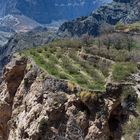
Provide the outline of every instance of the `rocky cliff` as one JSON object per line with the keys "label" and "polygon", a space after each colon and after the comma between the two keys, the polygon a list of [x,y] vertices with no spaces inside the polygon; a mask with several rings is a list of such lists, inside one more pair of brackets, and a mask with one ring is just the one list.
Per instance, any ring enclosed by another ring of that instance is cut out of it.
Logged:
{"label": "rocky cliff", "polygon": [[103,92],[99,91],[95,91],[85,90],[69,82],[69,81],[57,79],[43,71],[31,60],[27,60],[25,57],[21,57],[16,55],[8,65],[4,67],[3,76],[3,82],[1,82],[0,87],[0,132],[1,140],[45,140],[54,139],[59,140],[66,139],[70,140],[71,139],[79,140],[83,139],[88,140],[94,139],[95,140],[107,140],[109,139],[120,140],[123,134],[122,127],[125,122],[127,122],[129,115],[136,115],[135,109],[137,100],[137,96],[134,91],[129,92],[128,96],[124,95],[124,89],[126,85],[113,83],[106,86],[106,91]]}
{"label": "rocky cliff", "polygon": [[118,23],[118,22],[125,23],[132,23],[136,21],[139,21],[140,17],[140,2],[137,0],[130,1],[126,0],[114,0],[112,3],[105,6],[103,6],[100,8],[95,12],[93,12],[90,16],[78,18],[78,19],[69,22],[65,22],[60,28],[60,32],[73,36],[75,35],[80,36],[87,33],[90,35],[92,35],[96,36],[108,29],[109,27],[114,25]]}

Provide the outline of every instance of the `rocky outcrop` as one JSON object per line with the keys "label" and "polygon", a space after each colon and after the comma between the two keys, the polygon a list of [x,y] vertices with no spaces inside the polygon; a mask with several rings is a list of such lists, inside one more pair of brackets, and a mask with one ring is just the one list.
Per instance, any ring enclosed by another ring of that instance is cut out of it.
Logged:
{"label": "rocky outcrop", "polygon": [[134,92],[122,99],[123,91],[123,86],[120,84],[108,84],[105,92],[90,91],[82,89],[76,85],[72,84],[68,81],[57,79],[49,75],[41,70],[30,60],[26,63],[28,61],[24,58],[16,58],[12,62],[5,67],[4,72],[4,81],[1,83],[0,88],[0,135],[2,140],[41,140],[58,139],[56,140],[68,139],[81,140],[79,139],[92,140],[90,139],[99,140],[107,140],[112,138],[116,140],[121,139],[122,133],[122,124],[126,121],[129,116],[131,111],[132,112],[136,110],[134,108],[129,111],[130,105],[130,101],[135,107],[136,100],[137,98]]}
{"label": "rocky outcrop", "polygon": [[80,36],[87,33],[87,34],[96,36],[103,32],[106,32],[110,27],[118,23],[119,22],[128,23],[132,23],[136,21],[139,21],[140,17],[139,13],[140,9],[140,2],[137,0],[132,1],[124,0],[114,0],[112,3],[105,6],[103,6],[97,10],[98,11],[92,13],[90,16],[78,18],[78,19],[69,22],[65,22],[60,28],[60,33],[62,32],[66,34],[66,35],[68,34],[72,36],[77,35],[75,36]]}
{"label": "rocky outcrop", "polygon": [[12,112],[12,106],[14,97],[19,86],[24,76],[26,65],[26,59],[22,59],[18,60],[13,60],[13,62],[5,67],[3,74],[3,80],[6,82],[2,82],[0,86],[1,91],[0,98],[1,98],[0,101],[0,137],[1,135],[0,139],[5,140],[9,139],[8,138],[9,129],[8,125],[8,121],[10,120]]}

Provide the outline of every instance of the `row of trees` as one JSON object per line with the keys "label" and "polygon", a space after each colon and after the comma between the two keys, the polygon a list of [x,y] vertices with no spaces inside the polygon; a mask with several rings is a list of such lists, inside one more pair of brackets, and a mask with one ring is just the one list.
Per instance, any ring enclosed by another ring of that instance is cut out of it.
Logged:
{"label": "row of trees", "polygon": [[113,47],[118,50],[122,49],[126,49],[130,52],[136,45],[135,41],[134,41],[133,37],[128,34],[124,33],[111,33],[109,32],[108,34],[108,32],[104,34],[99,37],[95,38],[91,37],[87,34],[83,35],[81,39],[83,43],[86,47],[90,47],[90,44],[91,46],[93,42],[96,41],[96,43],[99,49],[99,51],[102,46],[106,46],[107,50],[109,51],[111,47]]}
{"label": "row of trees", "polygon": [[136,45],[133,39],[130,35],[126,34],[118,33],[115,33],[111,34],[107,34],[100,37],[99,36],[97,43],[98,41],[97,45],[100,49],[101,45],[105,45],[106,46],[108,51],[109,51],[111,47],[113,47],[118,50],[122,49],[126,49],[130,52],[135,46]]}

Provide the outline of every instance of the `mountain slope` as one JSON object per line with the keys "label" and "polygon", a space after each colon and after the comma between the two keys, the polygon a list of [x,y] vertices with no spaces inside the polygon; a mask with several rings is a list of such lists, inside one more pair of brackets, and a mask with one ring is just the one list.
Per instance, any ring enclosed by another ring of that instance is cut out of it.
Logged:
{"label": "mountain slope", "polygon": [[55,20],[61,20],[72,19],[76,17],[83,16],[88,14],[93,10],[97,9],[99,6],[112,0],[33,0],[35,1],[30,0],[26,1],[28,0],[6,0],[7,1],[0,0],[0,5],[1,9],[0,14],[2,16],[4,16],[8,14],[17,15],[23,15],[35,20],[40,23],[45,23],[43,24],[49,23]]}
{"label": "mountain slope", "polygon": [[112,3],[105,6],[103,6],[97,10],[98,11],[92,13],[90,16],[78,18],[78,19],[69,22],[65,22],[60,28],[60,32],[67,33],[73,36],[73,35],[77,35],[79,36],[83,34],[87,33],[91,35],[95,35],[96,36],[100,34],[107,26],[114,25],[119,22],[126,23],[131,23],[140,20],[140,5],[140,1],[138,0],[129,1],[125,0],[114,0]]}
{"label": "mountain slope", "polygon": [[23,15],[9,15],[5,16],[1,18],[0,19],[0,27],[10,28],[12,30],[16,32],[26,32],[35,28],[38,26],[42,26],[40,24],[30,18],[27,17]]}

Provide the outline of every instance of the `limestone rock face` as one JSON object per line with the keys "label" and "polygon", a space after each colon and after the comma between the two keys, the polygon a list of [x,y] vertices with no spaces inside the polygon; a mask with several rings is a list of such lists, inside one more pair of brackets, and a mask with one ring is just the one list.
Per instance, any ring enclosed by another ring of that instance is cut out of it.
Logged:
{"label": "limestone rock face", "polygon": [[[88,96],[84,96],[90,91],[85,91],[76,86],[74,87],[75,91],[71,87],[68,81],[57,79],[51,76],[39,69],[32,61],[21,58],[15,58],[12,62],[5,67],[3,77],[4,81],[0,84],[0,136],[2,140],[45,140],[54,139],[59,140],[66,139],[79,140],[83,139],[88,140],[107,140],[110,138],[121,140],[122,132],[121,128],[122,124],[120,120],[122,115],[129,116],[129,111],[122,107],[120,98],[122,93],[122,86],[118,84],[112,85],[113,84],[108,85],[105,92],[92,92],[88,93]],[[116,124],[113,127],[114,122]]]}
{"label": "limestone rock face", "polygon": [[4,68],[3,75],[3,81],[0,86],[0,135],[2,140],[7,140],[8,138],[9,129],[8,122],[10,120],[12,112],[12,109],[13,99],[15,95],[16,91],[18,88],[24,76],[24,74],[26,66],[26,59],[22,58],[24,59],[15,59]]}
{"label": "limestone rock face", "polygon": [[9,94],[15,94],[16,91],[23,78],[26,66],[26,59],[24,58],[20,60],[17,60],[11,64],[10,63],[7,65],[8,66],[4,68],[3,74],[3,78],[5,81],[7,85],[7,89],[9,92]]}

